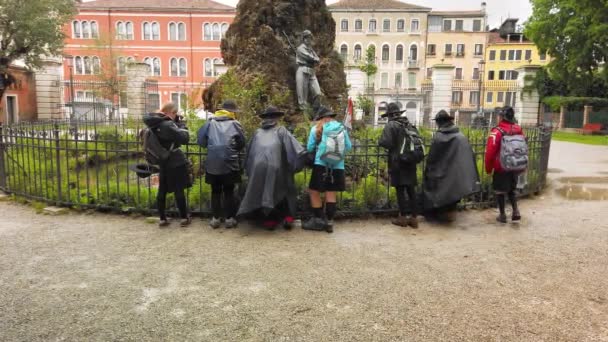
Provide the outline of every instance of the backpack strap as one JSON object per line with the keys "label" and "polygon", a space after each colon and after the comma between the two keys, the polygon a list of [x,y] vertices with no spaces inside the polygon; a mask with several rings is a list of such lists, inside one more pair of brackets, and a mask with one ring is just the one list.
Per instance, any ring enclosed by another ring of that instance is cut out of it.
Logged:
{"label": "backpack strap", "polygon": [[507,132],[498,126],[497,126],[493,128],[497,130],[504,136],[507,135],[507,136],[512,134],[507,134]]}

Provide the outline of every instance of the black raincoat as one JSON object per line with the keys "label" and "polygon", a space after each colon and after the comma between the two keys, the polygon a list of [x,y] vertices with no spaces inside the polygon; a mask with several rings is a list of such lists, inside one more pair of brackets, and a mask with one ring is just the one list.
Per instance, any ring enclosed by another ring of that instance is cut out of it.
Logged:
{"label": "black raincoat", "polygon": [[268,122],[256,131],[248,146],[245,169],[248,179],[246,191],[241,203],[237,216],[246,216],[260,210],[265,215],[269,215],[281,201],[287,200],[289,215],[294,216],[296,209],[296,203],[297,191],[295,186],[294,175],[303,165],[303,161],[306,154],[304,148],[286,128],[278,125],[274,122]]}
{"label": "black raincoat", "polygon": [[426,166],[424,176],[424,210],[431,210],[454,204],[466,196],[480,191],[480,179],[476,165],[473,151],[467,139],[460,131],[458,127],[453,124],[439,129],[434,136],[430,150],[426,160]]}
{"label": "black raincoat", "polygon": [[400,159],[400,150],[406,135],[406,128],[418,132],[416,128],[408,121],[407,117],[398,117],[396,118],[390,118],[383,130],[382,135],[379,140],[379,145],[384,148],[388,149],[388,163],[391,185],[395,187],[402,186],[417,186],[416,164],[410,163],[403,163]]}
{"label": "black raincoat", "polygon": [[173,151],[170,155],[164,166],[169,169],[187,165],[188,161],[185,154],[180,148],[180,146],[189,142],[189,132],[186,128],[183,122],[177,122],[161,113],[151,113],[143,116],[143,121],[146,126],[152,129],[154,129],[162,146],[167,149],[173,147]]}

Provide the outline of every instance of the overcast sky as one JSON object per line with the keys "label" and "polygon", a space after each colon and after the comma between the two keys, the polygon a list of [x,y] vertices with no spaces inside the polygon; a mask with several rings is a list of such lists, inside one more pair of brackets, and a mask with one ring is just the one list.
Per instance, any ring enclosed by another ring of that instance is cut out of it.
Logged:
{"label": "overcast sky", "polygon": [[[519,24],[523,24],[530,15],[532,10],[529,0],[487,0],[488,23],[492,29],[499,26],[502,19],[509,17],[519,18]],[[435,10],[476,10],[480,8],[482,0],[409,0],[405,2],[432,8]],[[238,0],[215,0],[215,1],[233,6],[237,6]],[[327,0],[327,4],[331,4],[338,1]]]}

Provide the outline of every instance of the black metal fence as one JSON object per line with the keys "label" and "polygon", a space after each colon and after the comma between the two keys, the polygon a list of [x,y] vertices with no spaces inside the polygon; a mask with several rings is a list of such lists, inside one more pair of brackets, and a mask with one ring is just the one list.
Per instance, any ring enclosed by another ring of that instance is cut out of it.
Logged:
{"label": "black metal fence", "polygon": [[[0,190],[32,200],[63,206],[113,211],[150,213],[155,210],[155,199],[158,180],[155,176],[143,179],[137,177],[128,167],[143,161],[138,133],[142,127],[141,120],[123,120],[119,122],[101,121],[80,121],[75,124],[66,121],[23,123],[0,127]],[[338,204],[343,215],[358,215],[396,211],[396,193],[389,185],[386,152],[376,145],[381,129],[368,129],[352,133],[354,149],[346,157],[347,190],[340,195]],[[538,192],[545,186],[551,137],[551,130],[540,127],[529,127],[524,130],[529,139],[530,155],[530,167],[527,175],[528,183],[521,193],[525,195]],[[192,142],[182,147],[194,166],[195,183],[188,191],[189,206],[194,213],[206,215],[210,212],[211,188],[205,183],[202,168],[206,151],[194,143],[196,127],[191,127]],[[487,207],[493,205],[491,178],[483,171],[483,161],[488,128],[465,127],[461,130],[469,139],[473,148],[482,183],[482,191],[463,200],[462,205],[466,207]],[[295,175],[298,192],[299,211],[307,210],[308,200],[306,190],[311,172],[307,170]],[[433,130],[422,128],[421,131],[428,145]],[[424,162],[419,165],[418,174],[421,184]],[[238,193],[242,193],[245,186],[241,186]],[[200,121],[190,126],[201,126]]]}

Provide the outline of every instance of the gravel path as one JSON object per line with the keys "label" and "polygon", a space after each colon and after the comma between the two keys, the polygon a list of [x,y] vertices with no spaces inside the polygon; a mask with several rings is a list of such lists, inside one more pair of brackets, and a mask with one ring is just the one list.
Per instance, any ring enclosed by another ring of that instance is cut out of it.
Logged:
{"label": "gravel path", "polygon": [[[539,197],[522,202],[523,222],[519,225],[500,226],[494,223],[495,211],[465,211],[451,228],[423,223],[418,231],[393,227],[387,220],[339,222],[333,235],[300,230],[268,232],[244,226],[236,230],[212,230],[199,222],[188,228],[159,229],[138,218],[76,213],[58,217],[36,215],[33,209],[12,203],[0,202],[0,341],[358,341],[608,341],[608,201],[569,201],[558,196],[552,188]],[[608,149],[598,150],[607,159],[594,164],[583,146],[555,142],[551,165],[554,178],[565,176],[597,176],[608,169]],[[588,161],[585,172],[571,165]]]}

